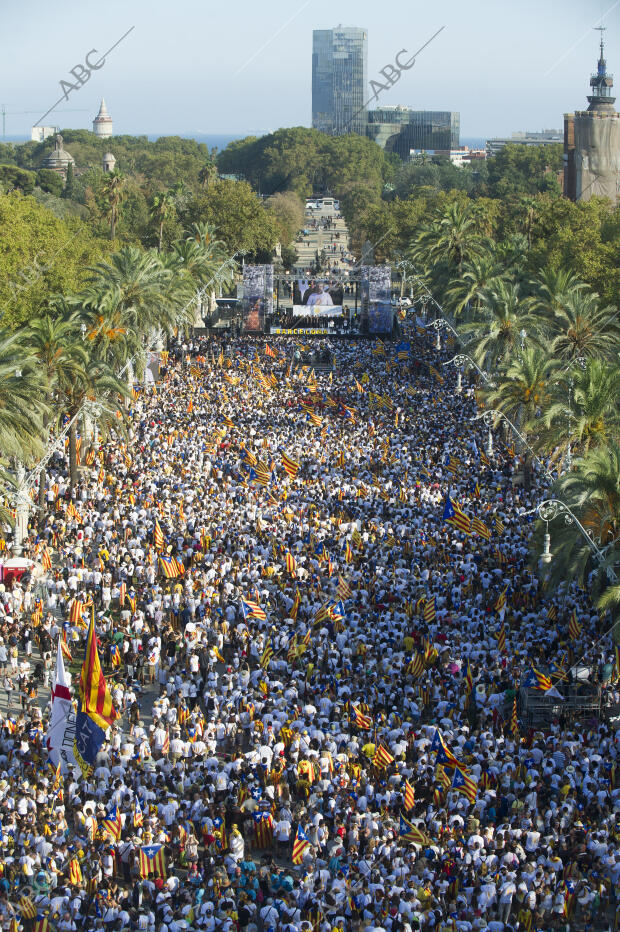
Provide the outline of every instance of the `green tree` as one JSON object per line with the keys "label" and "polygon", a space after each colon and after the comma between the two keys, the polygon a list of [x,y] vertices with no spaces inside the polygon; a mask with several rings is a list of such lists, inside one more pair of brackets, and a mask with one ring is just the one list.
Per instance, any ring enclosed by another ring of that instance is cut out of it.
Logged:
{"label": "green tree", "polygon": [[124,175],[118,170],[105,174],[100,193],[100,204],[104,217],[108,220],[110,232],[109,235],[111,240],[114,240],[116,235],[116,229],[120,214],[120,210],[124,195],[124,191],[126,180]]}
{"label": "green tree", "polygon": [[559,460],[565,457],[570,449],[573,454],[587,455],[591,448],[611,442],[620,435],[620,412],[618,406],[620,395],[620,367],[591,357],[582,369],[580,365],[571,365],[558,372],[550,384],[549,404],[541,420],[544,429],[539,430],[539,446],[554,458]]}
{"label": "green tree", "polygon": [[[543,572],[550,588],[556,589],[570,579],[591,590],[599,608],[610,608],[617,620],[620,601],[620,495],[620,446],[617,439],[607,445],[598,446],[576,461],[573,469],[559,478],[552,488],[549,496],[564,502],[574,513],[603,555],[600,561],[576,524],[558,520],[549,526],[553,559]],[[539,543],[542,527],[534,540],[534,547]],[[615,573],[617,579],[610,578],[610,573]]]}

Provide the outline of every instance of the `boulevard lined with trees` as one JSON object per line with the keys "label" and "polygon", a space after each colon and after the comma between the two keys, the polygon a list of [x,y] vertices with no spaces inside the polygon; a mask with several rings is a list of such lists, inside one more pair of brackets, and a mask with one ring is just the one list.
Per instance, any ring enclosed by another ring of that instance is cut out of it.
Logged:
{"label": "boulevard lined with trees", "polygon": [[[233,282],[234,263],[225,260],[241,250],[252,260],[270,262],[276,244],[291,245],[303,221],[303,197],[320,189],[339,197],[358,254],[365,240],[374,245],[376,260],[398,263],[403,285],[421,305],[429,291],[457,325],[464,353],[489,376],[480,385],[480,404],[510,419],[522,434],[525,475],[538,455],[559,475],[552,490],[574,510],[604,555],[599,561],[573,524],[554,529],[558,552],[551,565],[551,583],[571,575],[593,585],[602,605],[619,605],[620,592],[614,576],[620,541],[619,411],[620,283],[620,211],[601,198],[576,205],[560,196],[557,179],[561,150],[508,146],[481,168],[458,169],[436,160],[403,165],[368,140],[353,136],[334,138],[299,127],[233,143],[219,155],[190,140],[119,137],[112,142],[120,170],[104,175],[99,166],[103,147],[111,145],[84,131],[66,132],[64,141],[77,162],[62,188],[37,167],[49,144],[0,147],[0,317],[0,438],[4,466],[33,460],[65,416],[77,414],[86,399],[101,401],[113,413],[102,416],[102,428],[120,430],[117,399],[127,394],[127,367],[131,359],[138,372],[152,336],[192,327],[196,289]],[[76,479],[76,430],[71,430],[72,476]],[[256,195],[258,190],[273,197],[263,203]]]}

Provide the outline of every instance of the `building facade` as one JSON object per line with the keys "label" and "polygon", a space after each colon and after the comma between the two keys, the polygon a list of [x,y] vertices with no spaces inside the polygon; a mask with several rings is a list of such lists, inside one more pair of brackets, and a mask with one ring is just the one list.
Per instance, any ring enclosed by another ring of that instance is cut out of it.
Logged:
{"label": "building facade", "polygon": [[612,95],[613,76],[608,73],[604,53],[603,29],[601,29],[600,56],[596,71],[590,78],[591,93],[587,98],[589,105],[587,110],[564,115],[564,194],[573,201],[588,200],[594,196],[609,197],[614,204],[620,203],[620,116],[614,108],[615,99]]}
{"label": "building facade", "polygon": [[408,160],[411,154],[417,151],[438,151],[447,152],[460,148],[460,116],[459,112],[441,111],[417,111],[407,107],[397,106],[380,108],[368,112],[367,135],[383,148],[398,155],[404,160]]}
{"label": "building facade", "polygon": [[332,30],[313,30],[312,76],[312,127],[334,136],[352,133],[365,134],[367,119],[366,101],[367,85],[367,31],[361,28],[339,26]]}
{"label": "building facade", "polygon": [[512,133],[511,137],[498,137],[489,139],[486,144],[487,156],[490,158],[497,154],[504,146],[517,144],[532,147],[563,144],[563,134],[561,130],[549,129],[538,132],[529,131]]}

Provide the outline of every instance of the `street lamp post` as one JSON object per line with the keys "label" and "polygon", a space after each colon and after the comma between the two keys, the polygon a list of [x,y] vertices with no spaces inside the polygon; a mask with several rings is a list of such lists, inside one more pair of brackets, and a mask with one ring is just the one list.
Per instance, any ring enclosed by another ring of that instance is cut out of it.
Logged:
{"label": "street lamp post", "polygon": [[465,354],[457,354],[450,360],[443,364],[446,366],[453,364],[457,366],[462,366],[468,363],[475,368],[486,383],[492,386],[492,383],[488,376],[471,357]]}
{"label": "street lamp post", "polygon": [[[564,515],[565,523],[569,525],[574,524],[578,529],[599,563],[602,563],[605,557],[605,550],[600,548],[595,542],[579,520],[566,503],[557,499],[547,499],[538,504],[535,510],[541,520],[545,521],[547,529],[544,538],[543,552],[541,559],[544,564],[548,564],[552,561],[553,555],[550,548],[550,535],[548,529],[548,523],[560,515]],[[615,583],[619,580],[612,567],[608,566],[606,572],[609,581]]]}
{"label": "street lamp post", "polygon": [[551,481],[552,475],[527,441],[518,429],[503,412],[496,409],[488,409],[475,417],[475,420],[482,419],[487,426],[489,431],[489,440],[491,437],[491,429],[497,418],[505,420],[513,432],[530,452],[534,460],[538,463],[546,477]]}

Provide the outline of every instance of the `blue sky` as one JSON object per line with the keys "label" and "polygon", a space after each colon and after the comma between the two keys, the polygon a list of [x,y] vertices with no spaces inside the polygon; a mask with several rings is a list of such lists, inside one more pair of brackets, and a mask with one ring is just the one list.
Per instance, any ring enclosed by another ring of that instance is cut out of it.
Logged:
{"label": "blue sky", "polygon": [[562,127],[564,111],[585,108],[589,76],[596,63],[598,34],[591,29],[605,16],[608,68],[620,76],[620,0],[520,0],[439,0],[435,3],[386,0],[377,3],[324,0],[237,0],[233,3],[206,3],[202,0],[109,0],[100,4],[91,0],[31,1],[28,6],[8,0],[3,4],[2,88],[0,98],[7,111],[36,111],[31,115],[7,115],[7,135],[28,134],[31,126],[62,94],[60,80],[72,80],[69,70],[83,62],[91,48],[103,53],[131,27],[135,27],[79,91],[71,92],[63,107],[85,109],[83,113],[52,114],[45,122],[88,128],[104,95],[118,133],[240,133],[273,130],[281,126],[311,125],[311,30],[344,24],[367,27],[369,36],[369,81],[403,48],[413,52],[442,26],[446,27],[396,85],[381,95],[380,104],[461,111],[461,136],[471,137],[507,134],[514,130]]}

